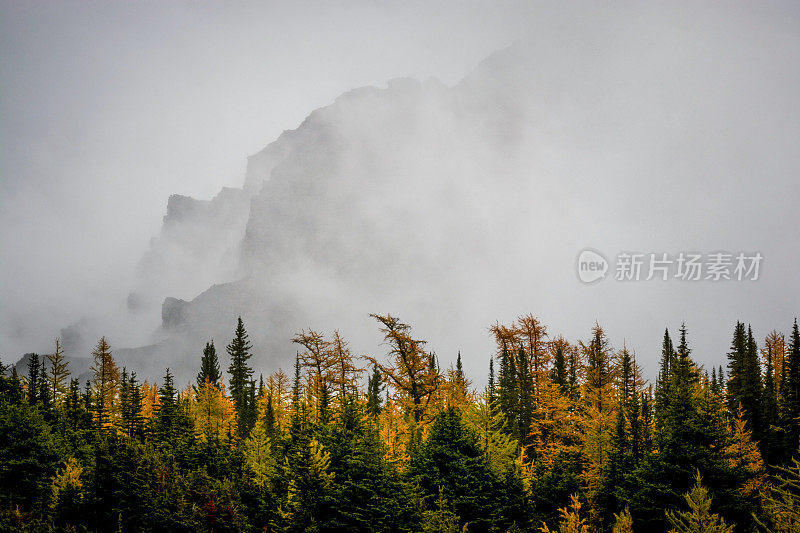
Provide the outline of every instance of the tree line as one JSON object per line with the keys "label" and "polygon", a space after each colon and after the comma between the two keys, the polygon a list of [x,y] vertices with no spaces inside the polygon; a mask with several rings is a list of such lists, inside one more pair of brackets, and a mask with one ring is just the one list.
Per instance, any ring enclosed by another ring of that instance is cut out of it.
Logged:
{"label": "tree line", "polygon": [[291,339],[298,347],[292,371],[257,375],[250,360],[254,352],[241,317],[228,344],[225,372],[212,340],[204,345],[195,382],[179,391],[168,368],[161,383],[140,382],[135,372],[117,368],[109,342],[102,337],[93,350],[92,379],[82,384],[72,377],[59,340],[52,354],[30,356],[26,377],[0,364],[0,531],[461,531],[658,532],[800,531],[800,332],[795,318],[788,337],[774,330],[759,345],[749,325],[735,324],[726,368],[704,369],[693,360],[688,329],[683,324],[675,336],[665,329],[658,376],[653,384],[646,383],[632,349],[615,349],[601,326],[595,323],[586,339],[574,343],[551,333],[533,314],[488,328],[497,348],[488,358],[488,386],[477,391],[463,371],[460,352],[448,368],[397,316],[372,314],[389,350],[385,357],[355,356],[342,336],[304,329]]}

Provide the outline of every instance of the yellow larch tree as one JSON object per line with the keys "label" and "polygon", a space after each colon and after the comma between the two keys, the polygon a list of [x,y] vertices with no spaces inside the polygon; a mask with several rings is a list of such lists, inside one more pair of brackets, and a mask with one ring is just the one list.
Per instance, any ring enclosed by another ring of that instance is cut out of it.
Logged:
{"label": "yellow larch tree", "polygon": [[271,402],[275,423],[276,434],[281,435],[288,428],[289,422],[290,410],[291,388],[289,378],[281,369],[268,376],[266,383],[267,394],[263,395],[259,400],[258,412],[259,420],[265,420],[268,409],[267,403]]}
{"label": "yellow larch tree", "polygon": [[775,388],[776,393],[780,393],[780,388],[782,384],[782,379],[787,351],[787,346],[784,334],[774,330],[766,336],[764,347],[761,350],[761,355],[764,366],[767,367],[771,366],[774,378]]}
{"label": "yellow larch tree", "polygon": [[334,331],[332,339],[329,344],[329,357],[332,365],[330,373],[331,377],[331,382],[338,395],[340,403],[349,395],[357,390],[358,381],[364,368],[356,365],[352,354],[347,343],[341,336],[338,331]]}
{"label": "yellow larch tree", "polygon": [[743,496],[749,497],[760,492],[765,488],[766,476],[765,466],[757,444],[753,439],[751,430],[746,427],[746,423],[743,417],[743,412],[740,406],[737,413],[728,425],[727,440],[723,453],[727,464],[732,470],[743,472],[745,481],[739,489]]}
{"label": "yellow larch tree", "polygon": [[120,374],[113,358],[111,348],[105,337],[101,338],[92,352],[93,360],[91,370],[94,376],[93,382],[95,422],[98,427],[108,429],[114,424],[118,409],[118,398]]}
{"label": "yellow larch tree", "polygon": [[221,382],[217,385],[208,380],[198,387],[190,403],[190,413],[201,440],[211,437],[222,438],[231,433],[236,424],[236,412],[234,404],[226,395],[224,384]]}
{"label": "yellow larch tree", "polygon": [[151,384],[146,380],[141,384],[142,402],[142,416],[146,424],[153,420],[157,411],[159,403],[158,387],[155,383]]}
{"label": "yellow larch tree", "polygon": [[386,448],[386,454],[387,460],[402,469],[407,465],[409,458],[408,439],[409,431],[407,420],[402,410],[397,402],[391,398],[387,398],[387,400],[380,412],[378,421],[379,425],[379,432],[382,440]]}
{"label": "yellow larch tree", "polygon": [[512,329],[519,344],[523,349],[528,359],[528,367],[532,377],[532,392],[537,399],[540,386],[548,380],[550,356],[546,340],[547,334],[546,327],[532,313],[518,317]]}
{"label": "yellow larch tree", "polygon": [[291,341],[302,346],[306,349],[298,355],[301,367],[306,370],[308,382],[307,391],[313,404],[317,406],[320,414],[325,412],[329,406],[330,394],[329,385],[333,376],[334,361],[331,352],[331,342],[325,339],[322,333],[309,329],[308,331],[304,330],[294,336]]}
{"label": "yellow larch tree", "polygon": [[425,341],[413,339],[410,335],[410,327],[390,315],[382,316],[373,314],[372,316],[382,324],[381,330],[390,349],[391,363],[383,365],[374,358],[368,357],[369,361],[376,366],[398,393],[397,399],[409,419],[410,445],[412,449],[422,436],[422,428],[430,419],[429,405],[434,394],[439,388],[441,381],[434,355],[424,350]]}

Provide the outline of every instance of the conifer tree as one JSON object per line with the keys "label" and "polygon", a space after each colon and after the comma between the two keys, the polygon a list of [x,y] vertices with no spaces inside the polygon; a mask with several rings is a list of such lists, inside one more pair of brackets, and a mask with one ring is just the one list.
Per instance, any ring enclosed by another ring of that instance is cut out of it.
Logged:
{"label": "conifer tree", "polygon": [[767,342],[765,349],[766,368],[764,378],[762,410],[760,415],[763,425],[761,444],[761,449],[765,459],[770,463],[774,463],[776,459],[780,460],[782,445],[779,430],[778,394],[774,364],[777,355],[773,353],[774,345]]}
{"label": "conifer tree", "polygon": [[528,365],[528,358],[523,348],[521,346],[517,353],[518,383],[519,389],[519,403],[517,420],[518,426],[517,434],[521,445],[525,446],[529,444],[528,436],[533,416],[535,396],[538,396],[534,390],[534,377],[531,370]]}
{"label": "conifer tree", "polygon": [[527,357],[527,368],[530,375],[530,389],[534,403],[537,399],[540,386],[548,377],[549,354],[544,340],[547,336],[547,329],[534,315],[528,314],[517,318],[512,330],[519,341],[520,346]]}
{"label": "conifer tree", "polygon": [[373,364],[373,372],[368,379],[367,402],[367,411],[371,416],[376,417],[380,414],[382,403],[381,394],[383,387],[383,382],[381,374],[377,366]]}
{"label": "conifer tree", "polygon": [[60,397],[67,392],[66,381],[70,374],[68,368],[69,362],[65,358],[60,339],[56,339],[55,344],[55,350],[53,354],[48,354],[46,357],[50,365],[49,372],[49,386],[52,397],[52,402],[54,406]]}
{"label": "conifer tree", "polygon": [[263,490],[272,489],[273,479],[278,475],[278,466],[272,448],[272,443],[268,433],[264,427],[260,424],[256,424],[250,434],[244,443],[244,455],[245,463],[248,469],[251,481],[260,489]]}
{"label": "conifer tree", "polygon": [[266,395],[266,400],[263,425],[267,435],[270,439],[274,439],[278,433],[278,427],[274,405],[272,389],[268,389]]}
{"label": "conifer tree", "polygon": [[338,331],[334,331],[332,339],[330,343],[330,356],[332,365],[331,372],[331,384],[336,389],[338,397],[340,403],[357,390],[357,383],[364,368],[356,365],[352,354],[347,343],[341,336]]}
{"label": "conifer tree", "polygon": [[111,424],[116,407],[116,395],[119,382],[119,371],[113,359],[111,349],[105,338],[101,337],[92,353],[94,359],[91,369],[94,375],[93,388],[95,399],[94,405],[95,421],[95,426],[99,429],[107,427]]}
{"label": "conifer tree", "polygon": [[567,382],[568,394],[569,397],[574,400],[578,399],[579,395],[579,371],[580,363],[578,351],[572,346],[570,346],[568,360]]}
{"label": "conifer tree", "polygon": [[119,406],[120,416],[120,425],[124,432],[125,431],[129,417],[128,415],[130,407],[130,393],[127,368],[123,367],[120,379]]}
{"label": "conifer tree", "polygon": [[330,465],[330,454],[320,442],[314,437],[304,402],[298,400],[299,405],[293,410],[290,427],[290,435],[286,454],[285,473],[288,483],[286,502],[279,510],[286,531],[295,532],[325,530],[333,509],[332,492],[334,477]]}
{"label": "conifer tree", "polygon": [[559,512],[561,519],[557,530],[552,530],[545,524],[539,529],[543,533],[590,533],[590,528],[585,519],[581,517],[580,512],[582,506],[577,494],[573,494],[570,498],[570,506],[560,509]]}
{"label": "conifer tree", "polygon": [[588,468],[588,481],[592,494],[598,490],[608,451],[614,417],[612,401],[613,394],[612,387],[612,378],[610,365],[609,342],[602,328],[596,323],[592,330],[592,336],[588,343],[580,342],[587,361],[586,370],[585,397],[587,411],[584,440],[584,452],[589,463]]}
{"label": "conifer tree", "polygon": [[461,355],[460,350],[457,355],[456,367],[455,374],[455,380],[463,396],[466,397],[468,393],[468,389],[469,383],[467,378],[463,370]]}
{"label": "conifer tree", "polygon": [[[787,466],[777,466],[774,481],[763,494],[766,518],[758,521],[763,531],[792,532],[800,531],[800,462],[795,456]],[[800,452],[796,455],[800,458]]]}
{"label": "conifer tree", "polygon": [[671,527],[670,533],[733,533],[733,527],[727,525],[720,516],[711,512],[711,505],[712,501],[707,489],[703,487],[699,470],[696,475],[694,487],[684,495],[689,511],[671,511],[666,514]]}
{"label": "conifer tree", "polygon": [[499,493],[509,487],[502,487],[493,477],[476,437],[464,423],[458,411],[450,406],[440,412],[433,421],[425,441],[412,455],[409,473],[418,482],[424,500],[429,506],[433,505],[441,487],[444,496],[453,505],[455,512],[461,519],[461,528],[467,523],[469,531],[488,531],[499,526],[508,527],[511,516],[498,516],[498,509],[492,504],[499,499]]}
{"label": "conifer tree", "polygon": [[487,389],[487,397],[489,406],[493,408],[496,398],[496,386],[495,382],[494,359],[490,357],[489,364],[489,371]]}
{"label": "conifer tree", "polygon": [[728,355],[729,363],[729,375],[727,387],[727,398],[728,408],[731,413],[736,413],[740,405],[743,411],[744,418],[756,435],[760,436],[762,428],[760,415],[762,408],[761,402],[762,390],[761,379],[757,348],[750,329],[746,330],[743,323],[737,322],[732,343],[731,350]]}
{"label": "conifer tree", "polygon": [[237,414],[237,428],[239,436],[246,437],[255,422],[255,406],[252,400],[252,380],[253,371],[248,362],[252,355],[251,351],[252,347],[241,317],[238,317],[237,325],[234,337],[226,349],[231,359],[228,371],[230,375],[230,392]]}
{"label": "conifer tree", "polygon": [[608,340],[599,324],[595,324],[592,330],[592,338],[588,344],[580,343],[586,355],[586,384],[588,400],[595,409],[601,413],[607,410],[611,407],[608,387],[611,383],[609,348]]}
{"label": "conifer tree", "polygon": [[568,391],[567,361],[565,355],[565,348],[566,342],[561,336],[553,342],[553,367],[551,373],[551,380],[562,389],[562,393],[566,394]]}
{"label": "conifer tree", "polygon": [[311,393],[318,403],[321,399],[324,391],[332,377],[334,363],[331,352],[331,343],[325,339],[322,333],[309,329],[308,331],[304,330],[294,336],[292,342],[302,346],[306,349],[298,355],[303,368],[307,369],[310,375],[309,384]]}
{"label": "conifer tree", "polygon": [[173,443],[178,435],[180,427],[180,408],[177,396],[177,391],[174,386],[174,378],[168,367],[163,380],[163,385],[159,388],[158,393],[159,402],[155,415],[155,432],[161,442],[166,442]]}
{"label": "conifer tree", "polygon": [[301,370],[299,352],[296,354],[293,383],[292,388],[292,412],[295,413],[300,408],[302,393]]}
{"label": "conifer tree", "polygon": [[65,399],[65,416],[70,425],[73,429],[77,428],[81,420],[80,414],[82,410],[83,406],[80,399],[80,388],[78,378],[72,378]]}
{"label": "conifer tree", "polygon": [[614,515],[615,521],[612,528],[611,533],[633,533],[633,522],[631,514],[629,508],[625,506],[625,509],[620,513]]}
{"label": "conifer tree", "polygon": [[201,367],[196,379],[196,388],[201,387],[207,381],[219,389],[221,382],[221,375],[218,357],[216,351],[213,340],[206,343],[201,360]]}
{"label": "conifer tree", "polygon": [[503,474],[514,466],[514,462],[517,458],[517,444],[508,434],[505,430],[506,420],[500,411],[492,408],[486,401],[478,399],[466,413],[465,421],[477,435],[477,441],[484,454],[490,469],[498,476]]}
{"label": "conifer tree", "polygon": [[41,383],[44,378],[43,366],[41,361],[39,355],[35,353],[31,353],[28,360],[27,393],[27,400],[30,405],[37,405],[41,400],[40,396],[41,392]]}
{"label": "conifer tree", "polygon": [[792,452],[796,452],[800,438],[800,331],[798,327],[797,319],[795,319],[790,336],[786,359],[784,365],[785,379],[781,389],[781,424],[784,429],[786,442],[784,460],[788,459]]}
{"label": "conifer tree", "polygon": [[389,315],[384,316],[372,315],[383,326],[381,330],[386,341],[390,346],[391,364],[383,365],[373,358],[367,358],[380,369],[385,379],[393,384],[400,394],[400,402],[411,418],[410,439],[409,445],[412,450],[418,442],[421,434],[421,425],[426,419],[429,403],[435,391],[439,388],[440,378],[435,355],[424,350],[425,341],[413,339],[410,335],[410,326]]}
{"label": "conifer tree", "polygon": [[130,438],[140,438],[144,436],[144,419],[142,415],[143,398],[135,372],[131,372],[129,376],[124,367],[121,378],[120,397],[120,408],[121,424],[123,432]]}
{"label": "conifer tree", "polygon": [[669,385],[673,369],[675,357],[675,353],[668,329],[665,329],[664,336],[662,343],[662,352],[659,373],[656,381],[655,402],[655,409],[657,414],[661,413],[667,401],[669,394]]}
{"label": "conifer tree", "polygon": [[510,353],[505,340],[503,340],[500,356],[499,399],[500,410],[505,416],[508,423],[508,428],[512,435],[519,438],[518,412],[519,412],[519,397],[518,380],[515,362],[513,357]]}

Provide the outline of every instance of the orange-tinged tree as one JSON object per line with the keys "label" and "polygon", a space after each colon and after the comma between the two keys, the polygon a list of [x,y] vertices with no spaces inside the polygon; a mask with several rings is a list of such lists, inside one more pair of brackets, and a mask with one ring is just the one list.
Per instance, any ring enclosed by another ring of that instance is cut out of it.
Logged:
{"label": "orange-tinged tree", "polygon": [[98,428],[108,428],[113,424],[115,415],[117,409],[118,389],[120,376],[118,368],[113,359],[111,348],[105,337],[101,337],[92,353],[93,359],[91,370],[94,375],[93,384],[95,399],[95,423]]}
{"label": "orange-tinged tree", "polygon": [[459,352],[456,368],[450,367],[445,373],[441,382],[440,390],[443,401],[441,407],[452,406],[464,411],[473,402],[473,397],[469,387],[471,383],[466,377],[461,366],[460,352]]}
{"label": "orange-tinged tree", "polygon": [[406,413],[410,418],[410,444],[413,448],[420,437],[422,425],[429,420],[428,407],[434,393],[438,390],[441,380],[433,355],[424,350],[425,341],[413,339],[410,335],[410,326],[389,315],[384,316],[372,314],[383,326],[381,330],[390,349],[391,364],[383,365],[373,358],[368,358],[383,374],[385,378],[398,392],[398,400]]}
{"label": "orange-tinged tree", "polygon": [[329,406],[330,394],[329,385],[333,376],[335,363],[331,351],[331,343],[325,339],[322,333],[309,329],[308,331],[302,330],[291,341],[302,346],[306,349],[299,356],[300,367],[306,369],[308,378],[308,391],[317,405],[319,414],[324,417]]}
{"label": "orange-tinged tree", "polygon": [[541,386],[539,393],[539,398],[535,405],[530,432],[532,450],[527,455],[533,458],[537,463],[545,466],[547,470],[551,468],[556,457],[560,454],[566,452],[576,452],[580,451],[581,437],[580,430],[582,413],[577,409],[575,402],[563,393],[558,385],[549,381],[544,381]]}
{"label": "orange-tinged tree", "polygon": [[351,394],[357,391],[357,384],[364,367],[356,366],[353,356],[346,341],[342,338],[338,331],[334,331],[332,339],[329,344],[329,356],[332,364],[331,369],[331,383],[338,392],[340,402],[344,401],[348,394]]}
{"label": "orange-tinged tree", "polygon": [[409,426],[408,421],[398,403],[394,400],[389,398],[379,413],[379,432],[382,440],[386,448],[386,457],[389,462],[394,464],[401,469],[407,465],[409,458]]}
{"label": "orange-tinged tree", "polygon": [[766,473],[763,460],[757,444],[752,437],[752,432],[747,426],[740,406],[736,415],[730,422],[728,426],[727,439],[723,453],[727,465],[733,470],[740,473],[744,482],[739,488],[742,495],[748,497],[758,494],[764,489],[766,481]]}
{"label": "orange-tinged tree", "polygon": [[156,383],[150,384],[147,380],[141,385],[142,397],[142,416],[148,423],[153,420],[158,409],[159,402],[158,387]]}
{"label": "orange-tinged tree", "polygon": [[775,385],[775,392],[779,395],[783,379],[780,378],[784,375],[784,363],[786,358],[787,346],[784,334],[774,330],[766,336],[764,346],[761,350],[761,355],[764,367],[771,367],[773,373]]}
{"label": "orange-tinged tree", "polygon": [[268,392],[259,399],[259,420],[266,420],[268,417],[268,412],[271,408],[274,421],[274,429],[277,435],[281,435],[288,427],[290,412],[291,388],[288,376],[280,369],[268,376],[266,386]]}
{"label": "orange-tinged tree", "polygon": [[513,327],[519,344],[523,349],[528,359],[528,365],[532,378],[532,391],[536,399],[540,387],[548,378],[550,356],[545,339],[547,335],[546,327],[532,313],[518,317]]}

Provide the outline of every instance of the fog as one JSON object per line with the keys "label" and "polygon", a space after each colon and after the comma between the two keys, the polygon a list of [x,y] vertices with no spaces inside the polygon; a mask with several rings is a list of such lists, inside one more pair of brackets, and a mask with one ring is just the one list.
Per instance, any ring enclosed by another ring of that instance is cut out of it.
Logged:
{"label": "fog", "polygon": [[[797,312],[800,215],[797,211],[800,126],[800,10],[792,4],[618,6],[448,2],[390,4],[170,4],[2,4],[0,185],[0,359],[7,363],[30,351],[47,352],[63,328],[80,322],[86,337],[73,348],[85,352],[94,336],[105,332],[118,349],[176,340],[168,349],[148,352],[158,364],[137,363],[148,372],[175,362],[183,378],[208,337],[224,345],[239,313],[249,325],[263,370],[289,365],[291,333],[303,327],[342,331],[360,354],[385,352],[369,312],[400,314],[448,365],[460,349],[475,380],[482,383],[492,346],[486,327],[530,312],[573,341],[586,337],[595,319],[605,326],[614,345],[633,347],[649,376],[655,371],[662,329],[687,321],[695,357],[703,364],[723,364],[735,320],[750,322],[760,340],[773,328],[787,330]],[[760,252],[766,257],[757,282],[604,282],[584,286],[575,275],[575,257],[588,246],[612,257],[619,252]],[[166,297],[192,301],[191,305],[176,304],[177,327],[162,327],[161,305]],[[213,202],[204,205],[174,197],[162,229],[168,198],[175,193]],[[272,150],[245,160],[278,138]],[[400,75],[424,82],[392,82]]]}

